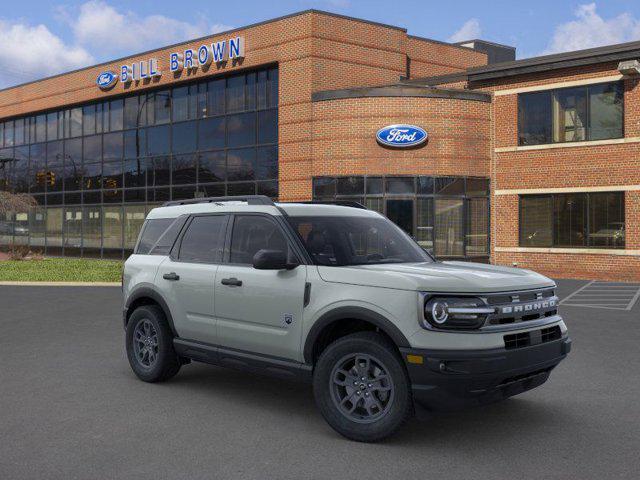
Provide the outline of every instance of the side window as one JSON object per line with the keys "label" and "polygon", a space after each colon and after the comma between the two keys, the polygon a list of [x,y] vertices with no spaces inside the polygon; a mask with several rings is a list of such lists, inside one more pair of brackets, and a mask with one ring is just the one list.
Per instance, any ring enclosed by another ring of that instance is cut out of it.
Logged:
{"label": "side window", "polygon": [[280,250],[288,253],[288,243],[283,233],[278,225],[273,221],[263,216],[251,215],[244,216],[236,216],[234,224],[231,242],[230,263],[243,264],[252,264],[254,255],[261,249]]}
{"label": "side window", "polygon": [[186,214],[177,218],[165,231],[160,237],[151,250],[149,255],[169,255],[170,251],[178,236],[184,224],[188,217]]}
{"label": "side window", "polygon": [[135,253],[138,254],[148,254],[152,247],[153,247],[160,237],[174,221],[176,218],[163,218],[159,219],[152,219],[146,221],[139,240]]}
{"label": "side window", "polygon": [[212,215],[210,216],[197,216],[193,218],[182,238],[178,256],[178,260],[184,262],[211,263],[216,263],[221,261],[224,242],[225,227],[227,223],[227,216],[223,215]]}

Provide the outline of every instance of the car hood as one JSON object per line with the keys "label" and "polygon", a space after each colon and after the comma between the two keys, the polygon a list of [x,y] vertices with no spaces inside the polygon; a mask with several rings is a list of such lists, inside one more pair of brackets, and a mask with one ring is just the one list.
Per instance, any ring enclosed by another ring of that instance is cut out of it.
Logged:
{"label": "car hood", "polygon": [[425,291],[445,293],[477,293],[521,290],[553,286],[554,282],[548,278],[530,270],[476,263],[448,261],[402,264],[385,264],[338,267],[319,266],[318,271],[323,280],[330,282],[406,290]]}

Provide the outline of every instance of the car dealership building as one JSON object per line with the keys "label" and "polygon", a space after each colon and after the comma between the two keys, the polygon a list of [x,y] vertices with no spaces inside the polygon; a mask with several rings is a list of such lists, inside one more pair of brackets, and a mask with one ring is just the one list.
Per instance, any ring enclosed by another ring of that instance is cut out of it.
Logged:
{"label": "car dealership building", "polygon": [[262,194],[282,200],[354,200],[385,214],[439,258],[473,260],[532,268],[552,276],[640,280],[640,65],[640,42],[515,61],[514,48],[474,39],[457,45],[408,35],[405,29],[311,10],[10,88],[0,91],[0,189],[31,195],[38,207],[0,215],[0,245],[23,244],[52,255],[124,258],[131,252],[146,212],[165,201],[206,196]]}

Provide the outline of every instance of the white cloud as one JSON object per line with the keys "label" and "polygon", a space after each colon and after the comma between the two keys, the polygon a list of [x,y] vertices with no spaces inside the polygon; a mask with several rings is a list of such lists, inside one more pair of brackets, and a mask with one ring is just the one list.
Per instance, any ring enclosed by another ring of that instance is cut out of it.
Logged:
{"label": "white cloud", "polygon": [[62,11],[75,36],[77,42],[90,48],[95,52],[104,55],[124,55],[183,41],[230,29],[231,27],[221,24],[209,24],[204,19],[193,23],[174,19],[163,15],[151,15],[143,17],[129,11],[123,12],[100,0],[92,0],[81,5],[76,18],[68,12]]}
{"label": "white cloud", "polygon": [[602,18],[597,12],[596,2],[580,5],[575,12],[576,19],[562,24],[556,27],[554,34],[546,49],[542,54],[547,54],[584,49],[594,47],[631,41],[640,39],[640,20],[628,13],[623,13],[617,16],[607,19]]}
{"label": "white cloud", "polygon": [[449,42],[453,43],[480,38],[481,34],[481,29],[480,24],[478,20],[473,18],[465,22],[460,29],[459,29],[452,35],[448,39]]}
{"label": "white cloud", "polygon": [[67,44],[42,24],[34,26],[21,23],[0,20],[0,88],[55,74],[85,66],[94,62],[93,56],[81,46]]}

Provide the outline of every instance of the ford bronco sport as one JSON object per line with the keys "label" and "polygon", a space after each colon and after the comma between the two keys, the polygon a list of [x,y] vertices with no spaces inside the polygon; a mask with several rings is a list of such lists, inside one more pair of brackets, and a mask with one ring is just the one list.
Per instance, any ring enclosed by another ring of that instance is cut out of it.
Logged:
{"label": "ford bronco sport", "polygon": [[499,400],[540,386],[569,351],[571,343],[559,312],[554,281],[528,270],[461,262],[437,262],[389,219],[358,204],[276,203],[263,196],[209,198],[170,202],[148,213],[134,252],[125,263],[123,280],[126,350],[132,370],[143,381],[156,382],[172,378],[184,364],[194,361],[312,381],[316,404],[326,421],[343,436],[360,441],[377,441],[396,431],[414,412],[414,403],[429,409],[449,409]]}

